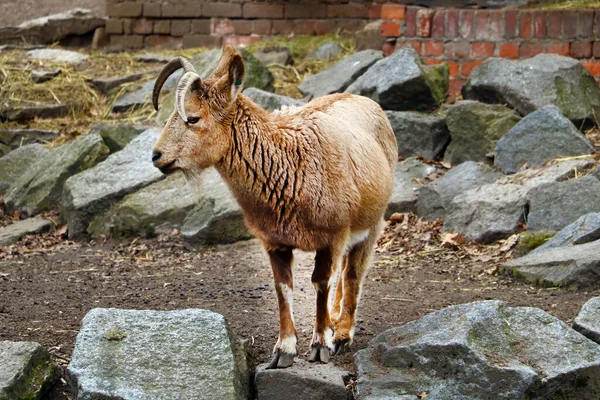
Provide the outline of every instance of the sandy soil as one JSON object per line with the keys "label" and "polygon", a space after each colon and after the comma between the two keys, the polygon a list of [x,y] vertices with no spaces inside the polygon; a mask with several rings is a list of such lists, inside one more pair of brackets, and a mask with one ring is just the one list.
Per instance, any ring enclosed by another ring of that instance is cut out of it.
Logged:
{"label": "sandy soil", "polygon": [[85,8],[90,9],[100,16],[106,16],[106,0],[2,0],[0,3],[0,27],[11,26],[17,25],[24,21],[49,15],[66,11],[75,8]]}

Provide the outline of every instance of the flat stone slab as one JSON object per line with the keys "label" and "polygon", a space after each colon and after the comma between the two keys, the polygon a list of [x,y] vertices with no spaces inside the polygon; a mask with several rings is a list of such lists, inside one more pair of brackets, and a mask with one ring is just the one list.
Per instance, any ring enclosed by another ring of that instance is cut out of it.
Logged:
{"label": "flat stone slab", "polygon": [[35,217],[19,221],[5,227],[0,228],[0,246],[4,246],[12,244],[16,242],[26,235],[38,233],[50,230],[54,226],[51,221],[39,217]]}
{"label": "flat stone slab", "polygon": [[410,158],[400,163],[397,163],[395,167],[394,184],[392,195],[385,214],[385,219],[394,213],[416,212],[418,193],[422,186],[414,179],[423,179],[435,171],[435,168],[414,158]]}
{"label": "flat stone slab", "polygon": [[248,397],[248,373],[245,358],[232,341],[228,327],[223,316],[207,310],[193,309],[166,311],[106,309],[98,308],[92,310],[84,317],[67,372],[68,380],[77,399],[120,399],[124,400],[153,399],[204,399],[211,400],[244,399]]}
{"label": "flat stone slab", "polygon": [[319,400],[323,399],[334,400],[347,400],[347,394],[344,379],[349,373],[331,364],[310,363],[302,359],[296,359],[294,364],[291,368],[266,370],[265,367],[269,364],[261,364],[256,368],[255,383],[258,400],[275,400],[291,398],[292,394],[295,400]]}
{"label": "flat stone slab", "polygon": [[0,341],[0,400],[27,399],[40,399],[44,393],[48,391],[60,376],[59,368],[51,361],[50,356],[47,350],[37,343],[33,342],[22,342]]}
{"label": "flat stone slab", "polygon": [[580,312],[573,322],[573,329],[574,329],[595,342],[600,344],[600,297],[595,297],[586,302],[583,306]]}
{"label": "flat stone slab", "polygon": [[88,56],[77,52],[59,49],[35,49],[37,50],[32,50],[26,53],[26,57],[33,60],[39,60],[50,61],[60,63],[66,63],[77,64],[82,62],[88,59]]}
{"label": "flat stone slab", "polygon": [[592,242],[600,239],[600,213],[590,213],[585,215],[584,215],[558,232],[555,236],[542,245],[533,250],[531,253],[538,253],[552,248],[565,247]]}
{"label": "flat stone slab", "polygon": [[22,123],[33,120],[36,118],[43,119],[50,119],[63,117],[71,113],[72,105],[68,104],[40,104],[31,106],[6,110],[2,118],[7,121],[13,121]]}

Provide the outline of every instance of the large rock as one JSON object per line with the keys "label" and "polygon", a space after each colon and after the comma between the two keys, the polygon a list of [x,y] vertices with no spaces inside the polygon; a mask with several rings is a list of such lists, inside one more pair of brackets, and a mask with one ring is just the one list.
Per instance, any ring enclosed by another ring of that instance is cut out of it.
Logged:
{"label": "large rock", "polygon": [[498,141],[495,149],[496,153],[494,165],[503,169],[505,173],[516,173],[523,164],[530,166],[541,164],[554,158],[576,156],[594,153],[594,147],[568,119],[563,116],[560,110],[555,106],[546,106],[531,113],[520,121]]}
{"label": "large rock", "polygon": [[419,191],[422,187],[415,179],[424,179],[435,171],[434,167],[424,163],[414,158],[410,158],[400,163],[397,163],[395,167],[394,184],[392,195],[385,214],[385,219],[394,213],[398,213],[415,212]]}
{"label": "large rock", "polygon": [[485,301],[449,307],[380,334],[371,341],[367,349],[359,351],[355,357],[358,370],[358,387],[362,399],[415,399],[425,391],[427,400],[468,400],[491,399],[503,400],[524,399],[538,400],[559,398],[570,399],[594,399],[600,396],[598,377],[600,373],[600,347],[543,310],[527,307],[509,307],[498,301]]}
{"label": "large rock", "polygon": [[155,183],[127,196],[123,200],[95,219],[88,228],[87,232],[95,236],[102,234],[108,237],[131,236],[141,236],[148,237],[163,233],[167,233],[182,226],[183,221],[190,210],[196,205],[197,201],[182,174],[174,174],[161,181]]}
{"label": "large rock", "polygon": [[540,230],[544,229],[558,231],[575,221],[583,215],[600,210],[600,181],[592,175],[588,175],[581,178],[541,185],[530,190],[528,194],[529,206],[530,211],[527,220],[528,228],[534,230]]}
{"label": "large rock", "polygon": [[518,61],[496,58],[489,59],[473,70],[462,90],[463,97],[490,103],[507,104],[518,110],[523,116],[547,105],[556,105],[567,118],[578,123],[585,119],[596,120],[594,108],[600,106],[600,88],[594,78],[581,64],[578,60],[553,54],[541,54],[532,58]]}
{"label": "large rock", "polygon": [[23,123],[36,119],[50,119],[63,117],[69,115],[72,110],[72,105],[67,103],[62,104],[40,104],[15,108],[10,108],[5,110],[0,113],[0,122],[7,121],[11,121]]}
{"label": "large rock", "polygon": [[253,55],[264,65],[268,67],[268,66],[273,64],[278,65],[282,65],[284,66],[290,64],[292,61],[291,53],[289,48],[284,46],[267,46],[257,50]]}
{"label": "large rock", "polygon": [[267,364],[262,364],[257,367],[255,377],[255,384],[258,400],[276,400],[288,398],[292,392],[295,400],[344,400],[348,399],[344,379],[349,373],[331,364],[309,363],[299,358],[291,368],[266,370]]}
{"label": "large rock", "polygon": [[103,78],[91,78],[89,82],[97,89],[104,94],[108,94],[112,90],[121,86],[126,83],[134,82],[140,80],[144,75],[144,73],[136,73],[122,76]]}
{"label": "large rock", "polygon": [[58,136],[58,131],[53,131],[33,129],[7,129],[5,130],[0,130],[0,143],[7,145],[12,149],[16,149],[25,145],[36,143],[48,143]]}
{"label": "large rock", "polygon": [[376,62],[383,58],[382,52],[375,50],[365,50],[356,53],[345,58],[326,70],[314,75],[307,76],[298,87],[304,96],[310,99],[321,96],[335,93],[342,92]]}
{"label": "large rock", "polygon": [[93,309],[84,317],[67,372],[67,377],[77,399],[165,399],[169,398],[186,399],[198,398],[220,400],[237,400],[248,397],[248,373],[246,361],[239,348],[233,342],[226,322],[222,316],[207,310],[193,309],[168,311],[103,309]]}
{"label": "large rock", "polygon": [[446,124],[445,118],[433,115],[415,112],[385,111],[396,137],[398,146],[398,155],[407,158],[414,156],[419,156],[432,160],[440,156],[450,141],[449,133]]}
{"label": "large rock", "polygon": [[249,98],[257,104],[269,111],[273,111],[281,109],[284,106],[301,106],[306,104],[299,100],[294,99],[286,96],[276,94],[259,89],[255,88],[248,88],[243,91],[244,95]]}
{"label": "large rock", "polygon": [[519,231],[526,217],[526,199],[527,189],[521,185],[511,184],[502,185],[494,183],[476,188],[455,196],[451,203],[447,214],[444,220],[443,230],[463,233],[470,240],[486,243],[490,243],[509,236]]}
{"label": "large rock", "polygon": [[5,156],[0,158],[0,197],[3,197],[11,186],[18,180],[20,176],[24,174],[29,167],[33,165],[38,161],[47,157],[52,151],[40,144],[31,144],[19,148],[10,152]]}
{"label": "large rock", "polygon": [[600,213],[590,213],[580,217],[574,222],[568,225],[560,231],[553,237],[545,243],[531,252],[539,252],[554,248],[565,247],[592,242],[600,239]]}
{"label": "large rock", "polygon": [[203,172],[197,191],[200,198],[196,207],[188,213],[181,230],[182,237],[196,244],[205,244],[228,243],[247,239],[251,237],[244,223],[241,209],[229,189],[216,170],[211,168]]}
{"label": "large rock", "polygon": [[347,88],[346,92],[362,95],[371,98],[380,104],[385,110],[412,111],[426,111],[436,107],[443,100],[448,89],[448,66],[444,64],[433,66],[425,66],[414,49],[410,46],[405,46],[393,54],[377,62]]}
{"label": "large rock", "polygon": [[485,184],[492,183],[501,177],[501,173],[484,164],[467,161],[454,168],[450,169],[443,177],[426,185],[420,189],[417,203],[417,215],[429,220],[433,220],[445,216],[454,197],[470,190],[475,189]]}
{"label": "large rock", "polygon": [[68,178],[92,167],[107,157],[109,150],[99,135],[89,134],[77,138],[72,142],[51,150],[46,157],[39,159],[20,176],[7,191],[6,202],[9,210],[19,210],[24,216],[30,216],[54,208],[60,200],[63,187]]}
{"label": "large rock", "polygon": [[511,261],[502,265],[501,270],[519,279],[541,286],[574,286],[579,288],[590,287],[597,287],[600,280],[598,274],[600,267],[600,240],[589,243],[567,247],[555,248],[529,254]]}
{"label": "large rock", "polygon": [[580,312],[574,320],[573,323],[573,328],[591,340],[592,340],[600,345],[600,297],[594,297],[584,304]]}
{"label": "large rock", "polygon": [[462,101],[446,109],[447,115],[446,122],[450,133],[451,141],[445,153],[444,159],[454,165],[467,161],[489,162],[498,140],[502,137],[519,122],[520,118],[516,112],[500,105],[492,105],[471,101]]}
{"label": "large rock", "polygon": [[25,54],[29,59],[36,60],[50,61],[52,62],[59,63],[78,64],[88,59],[88,56],[84,54],[72,51],[59,49],[51,49],[39,49],[31,50]]}
{"label": "large rock", "polygon": [[69,225],[69,237],[74,238],[83,234],[91,221],[95,216],[107,210],[111,204],[118,201],[128,194],[132,193],[148,185],[164,178],[164,176],[151,162],[152,149],[160,134],[160,130],[155,127],[144,132],[131,141],[124,149],[111,155],[102,163],[91,169],[76,175],[67,180],[62,195],[62,215]]}
{"label": "large rock", "polygon": [[26,235],[38,233],[49,230],[54,226],[51,221],[38,217],[31,218],[19,221],[4,227],[0,227],[0,246],[6,246],[16,242]]}
{"label": "large rock", "polygon": [[316,49],[308,54],[307,59],[317,60],[321,60],[325,61],[336,58],[341,54],[343,50],[341,46],[337,43],[327,43],[320,46]]}
{"label": "large rock", "polygon": [[60,375],[60,369],[51,361],[49,352],[37,343],[31,342],[22,342],[0,341],[0,400],[24,399],[39,400],[52,386],[58,379]]}
{"label": "large rock", "polygon": [[128,124],[98,124],[93,126],[90,132],[99,134],[109,148],[111,153],[121,150],[125,147],[136,137],[142,132],[140,130]]}

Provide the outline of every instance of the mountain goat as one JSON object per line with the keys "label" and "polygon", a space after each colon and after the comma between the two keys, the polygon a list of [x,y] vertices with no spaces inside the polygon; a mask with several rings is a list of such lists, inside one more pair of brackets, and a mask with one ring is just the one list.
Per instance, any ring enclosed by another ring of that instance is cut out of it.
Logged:
{"label": "mountain goat", "polygon": [[[397,159],[397,143],[388,119],[378,104],[367,98],[348,94],[338,94],[317,98],[305,106],[269,113],[241,94],[245,70],[243,59],[232,46],[225,46],[218,65],[209,77],[202,80],[188,61],[180,57],[171,60],[161,71],[153,90],[153,105],[158,110],[158,97],[165,80],[179,68],[185,69],[176,89],[176,109],[169,118],[153,150],[152,161],[165,175],[181,169],[189,180],[198,176],[203,169],[214,166],[228,185],[243,210],[245,222],[251,233],[262,241],[271,263],[278,301],[280,329],[272,360],[268,368],[284,368],[293,365],[297,339],[292,310],[293,286],[292,268],[293,250],[316,251],[315,266],[311,279],[316,291],[316,316],[308,361],[328,362],[330,354],[342,354],[353,339],[356,311],[363,279],[367,271],[373,250],[383,225],[383,215],[392,192],[394,167]],[[338,270],[340,274],[334,300],[329,308],[330,277]]]}

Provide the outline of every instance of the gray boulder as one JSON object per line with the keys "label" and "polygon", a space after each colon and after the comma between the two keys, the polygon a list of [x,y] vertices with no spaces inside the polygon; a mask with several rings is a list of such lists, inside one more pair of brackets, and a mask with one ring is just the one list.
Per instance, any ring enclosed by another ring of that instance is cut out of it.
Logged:
{"label": "gray boulder", "polygon": [[4,227],[0,227],[0,246],[6,246],[16,242],[26,235],[38,233],[50,230],[54,226],[51,221],[38,217],[33,217],[13,223]]}
{"label": "gray boulder", "polygon": [[167,233],[175,229],[180,228],[188,212],[195,206],[197,202],[183,175],[178,173],[170,176],[163,180],[155,183],[127,196],[105,213],[95,218],[86,231],[94,236],[102,234],[108,237],[135,236],[149,237],[162,233]]}
{"label": "gray boulder", "polygon": [[394,186],[391,199],[385,214],[386,219],[394,213],[398,213],[415,212],[418,196],[422,186],[414,179],[424,179],[435,171],[434,167],[424,163],[414,158],[410,158],[400,163],[397,163],[395,167]]}
{"label": "gray boulder", "polygon": [[269,111],[273,111],[281,109],[284,106],[301,106],[307,104],[302,101],[298,100],[285,96],[276,94],[259,89],[255,88],[248,88],[243,91],[244,95],[249,98],[257,104]]}
{"label": "gray boulder", "polygon": [[494,165],[503,169],[505,173],[516,173],[522,165],[526,164],[530,166],[541,164],[554,158],[576,156],[595,153],[594,147],[568,119],[563,116],[560,110],[555,106],[545,106],[526,116],[498,141],[495,148],[496,154]]}
{"label": "gray boulder", "polygon": [[62,215],[69,225],[69,238],[75,238],[85,233],[88,226],[95,216],[104,212],[109,208],[111,204],[118,201],[128,194],[132,193],[148,185],[164,178],[163,174],[152,165],[151,158],[152,149],[160,134],[160,130],[155,127],[142,133],[130,142],[124,149],[109,156],[105,161],[93,168],[71,177],[66,181],[62,195]]}
{"label": "gray boulder", "polygon": [[106,94],[112,90],[121,86],[126,83],[134,82],[140,80],[144,75],[144,73],[137,73],[123,76],[103,78],[94,78],[90,79],[90,83],[98,90],[103,93]]}
{"label": "gray boulder", "polygon": [[125,147],[136,137],[141,133],[140,130],[128,124],[98,124],[93,126],[90,132],[99,134],[109,148],[111,153],[121,150]]}
{"label": "gray boulder", "polygon": [[284,46],[267,46],[257,50],[254,55],[263,65],[268,66],[273,64],[280,65],[284,66],[292,63],[292,59],[290,49]]}
{"label": "gray boulder", "polygon": [[181,236],[193,243],[199,245],[222,243],[229,243],[252,238],[245,225],[241,209],[229,189],[216,170],[210,168],[203,173],[198,186],[197,191],[200,198],[196,207],[188,213],[181,230]]}
{"label": "gray boulder", "polygon": [[328,60],[333,59],[337,57],[341,54],[343,50],[341,46],[337,43],[327,43],[322,45],[315,50],[311,52],[307,55],[307,59],[318,60]]}
{"label": "gray boulder", "polygon": [[573,179],[565,181],[550,183],[533,188],[528,192],[529,210],[527,221],[528,228],[534,230],[541,230],[545,229],[557,231],[572,223],[583,215],[600,210],[600,181],[591,174],[577,179]]}
{"label": "gray boulder", "polygon": [[0,197],[2,197],[6,194],[8,190],[26,171],[29,168],[41,159],[45,159],[52,151],[40,144],[31,144],[19,148],[10,152],[5,156],[0,158]]}
{"label": "gray boulder", "polygon": [[164,64],[168,63],[171,59],[171,57],[165,55],[154,53],[144,53],[142,54],[138,54],[136,57],[136,61],[140,62],[153,63],[164,63]]}
{"label": "gray boulder", "polygon": [[299,358],[291,368],[266,370],[267,364],[260,364],[256,369],[255,384],[258,400],[276,400],[288,398],[292,392],[295,400],[319,400],[323,399],[334,400],[347,400],[347,394],[344,379],[349,373],[331,364],[309,363]]}
{"label": "gray boulder", "polygon": [[447,171],[445,175],[439,179],[426,185],[420,189],[416,208],[418,216],[431,220],[446,216],[449,207],[454,197],[470,190],[475,189],[485,184],[492,183],[501,177],[501,173],[484,164],[467,161]]}
{"label": "gray boulder", "polygon": [[38,83],[43,83],[49,81],[58,76],[62,73],[62,70],[59,68],[56,69],[51,71],[45,70],[32,70],[31,73],[31,78],[33,82]]}
{"label": "gray boulder", "polygon": [[343,59],[331,67],[317,74],[308,76],[303,81],[298,87],[301,93],[309,99],[330,94],[342,92],[375,63],[383,58],[382,52],[374,50],[364,50],[349,56]]}
{"label": "gray boulder", "polygon": [[34,143],[47,143],[55,139],[58,135],[58,131],[53,131],[33,129],[7,129],[3,130],[0,130],[0,143],[7,145],[12,149],[16,149],[22,146]]}
{"label": "gray boulder", "polygon": [[592,242],[600,239],[600,213],[590,213],[580,217],[574,222],[570,224],[557,233],[557,234],[545,243],[531,252],[539,252],[554,248],[565,247]]}
{"label": "gray boulder", "polygon": [[527,189],[521,185],[492,183],[470,190],[454,197],[445,216],[443,230],[464,233],[469,240],[485,243],[490,243],[509,236],[519,231],[526,217]]}
{"label": "gray boulder", "polygon": [[600,345],[600,297],[594,297],[584,304],[580,312],[574,320],[573,323],[573,328],[591,340],[592,340]]}
{"label": "gray boulder", "polygon": [[74,141],[51,150],[46,157],[40,158],[19,177],[8,190],[5,201],[9,210],[19,210],[23,216],[31,216],[56,207],[60,199],[63,188],[68,178],[92,167],[107,157],[109,150],[99,135],[90,134],[78,137]]}
{"label": "gray boulder", "polygon": [[380,104],[384,110],[413,111],[426,111],[436,107],[443,100],[448,89],[449,70],[447,64],[442,64],[434,66],[425,66],[414,49],[410,46],[405,46],[390,56],[378,61],[345,90],[347,92],[361,95],[371,98]]}
{"label": "gray boulder", "polygon": [[38,60],[49,61],[59,63],[78,64],[88,59],[88,56],[84,54],[72,51],[59,49],[53,49],[48,48],[44,49],[39,49],[31,50],[26,53],[26,57],[33,60]]}
{"label": "gray boulder", "polygon": [[463,97],[467,99],[473,99],[489,103],[507,104],[518,110],[521,115],[526,115],[547,105],[556,105],[568,119],[573,121],[578,125],[584,119],[596,120],[594,108],[600,106],[600,88],[594,78],[581,64],[578,60],[553,54],[540,54],[535,57],[518,61],[496,58],[489,59],[473,70],[462,90]]}
{"label": "gray boulder", "polygon": [[5,121],[11,121],[23,123],[37,119],[50,119],[63,117],[69,115],[72,110],[72,105],[67,103],[62,104],[39,104],[16,108],[8,108],[0,113],[0,122]]}
{"label": "gray boulder", "polygon": [[492,105],[471,101],[462,101],[446,108],[447,116],[446,122],[450,133],[451,141],[444,155],[444,159],[454,165],[467,161],[489,162],[498,140],[502,137],[519,122],[520,118],[516,112],[500,105]]}
{"label": "gray boulder", "polygon": [[50,389],[60,376],[60,369],[51,361],[49,352],[37,343],[33,342],[22,342],[0,341],[0,400],[25,399],[30,399],[34,400],[41,399],[44,394]]}
{"label": "gray boulder", "polygon": [[414,399],[425,391],[429,400],[531,399],[536,400],[557,398],[580,399],[592,399],[600,397],[600,389],[596,383],[600,372],[600,347],[559,320],[540,309],[527,307],[509,307],[498,301],[483,301],[449,307],[380,334],[373,339],[367,348],[356,353],[355,360],[358,370],[358,387],[363,399]]}
{"label": "gray boulder", "polygon": [[600,240],[589,243],[567,247],[554,248],[529,254],[506,263],[501,266],[501,271],[511,275],[518,279],[544,287],[553,286],[563,287],[570,286],[581,288],[597,286],[600,281]]}
{"label": "gray boulder", "polygon": [[[143,84],[142,87],[134,91],[130,91],[118,97],[113,104],[112,112],[123,112],[152,104],[152,93],[155,81],[153,80]],[[170,90],[173,89],[176,83],[172,86],[166,88]],[[181,73],[176,72],[177,76],[181,77]]]}
{"label": "gray boulder", "polygon": [[84,318],[67,371],[67,378],[77,399],[185,399],[198,398],[219,400],[248,398],[248,372],[245,358],[232,340],[229,329],[223,316],[207,310],[193,309],[169,311],[102,309],[92,309]]}
{"label": "gray boulder", "polygon": [[398,146],[398,155],[404,158],[415,156],[423,157],[432,160],[440,156],[450,141],[449,133],[446,124],[445,118],[433,115],[415,112],[385,111],[396,137]]}

